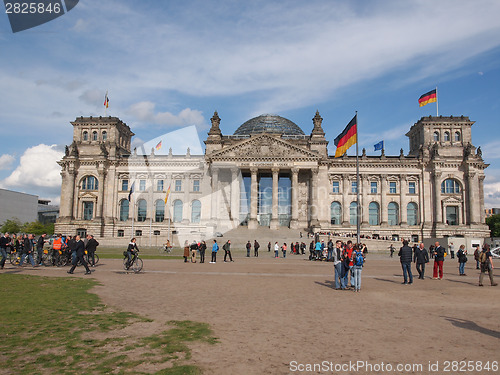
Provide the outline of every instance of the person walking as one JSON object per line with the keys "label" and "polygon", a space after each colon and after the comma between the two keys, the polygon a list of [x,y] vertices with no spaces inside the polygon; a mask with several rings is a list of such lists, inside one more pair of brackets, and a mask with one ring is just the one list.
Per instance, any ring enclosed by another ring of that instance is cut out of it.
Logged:
{"label": "person walking", "polygon": [[40,266],[42,265],[43,249],[45,241],[46,233],[43,233],[38,239],[36,245],[37,249],[38,261],[38,265]]}
{"label": "person walking", "polygon": [[229,256],[229,258],[230,262],[234,262],[233,261],[230,248],[231,244],[231,242],[229,239],[223,246],[223,250],[225,251],[224,256],[224,262],[227,262],[227,256]]}
{"label": "person walking", "polygon": [[443,277],[444,260],[446,251],[445,250],[440,244],[439,242],[435,242],[435,246],[434,253],[435,254],[434,259],[433,279],[437,279],[441,280]]}
{"label": "person walking", "polygon": [[199,249],[200,255],[200,263],[204,263],[205,259],[205,252],[207,248],[206,242],[203,240],[200,245]]}
{"label": "person walking", "polygon": [[254,240],[254,257],[258,257],[258,251],[260,247],[260,245],[258,241],[256,240]]}
{"label": "person walking", "polygon": [[1,238],[0,236],[0,253],[2,257],[1,261],[0,262],[0,268],[4,270],[4,266],[7,259],[7,247],[9,243],[10,245],[11,239],[10,241],[9,233],[5,232]]}
{"label": "person walking", "polygon": [[408,241],[404,239],[403,245],[400,249],[398,256],[400,257],[400,261],[402,266],[404,280],[402,284],[407,285],[413,283],[413,277],[411,269],[411,265],[413,252],[412,248],[408,246]]}
{"label": "person walking", "polygon": [[465,248],[465,245],[461,244],[463,245],[460,245],[457,255],[459,266],[459,275],[462,276],[466,276],[465,271],[465,265],[468,260],[467,256],[467,252]]}
{"label": "person walking", "polygon": [[494,268],[489,244],[484,244],[480,255],[480,259],[481,271],[479,277],[479,286],[483,286],[483,280],[484,276],[487,271],[490,279],[491,286],[497,286],[498,284],[494,282],[493,275],[493,270]]}
{"label": "person walking", "polygon": [[217,253],[219,249],[219,247],[215,238],[213,241],[214,242],[212,246],[211,262],[209,263],[216,263],[216,259]]}
{"label": "person walking", "polygon": [[364,256],[362,251],[359,247],[359,245],[355,245],[353,249],[353,269],[354,287],[354,291],[356,292],[360,292],[361,284],[361,278],[362,270],[364,263]]}
{"label": "person walking", "polygon": [[95,267],[95,254],[97,247],[98,245],[99,247],[99,242],[95,239],[93,235],[88,235],[87,238],[87,245],[86,243],[85,248],[87,251],[87,257],[89,261],[89,265],[92,267]]}
{"label": "person walking", "polygon": [[278,258],[279,256],[279,247],[278,242],[275,242],[274,249],[275,254],[275,258]]}
{"label": "person walking", "polygon": [[429,256],[427,250],[424,246],[424,243],[421,242],[419,246],[414,252],[413,260],[416,264],[416,269],[419,275],[418,279],[425,279],[425,264],[429,262]]}
{"label": "person walking", "polygon": [[191,263],[196,263],[196,256],[198,248],[198,245],[196,241],[194,240],[190,246],[191,256]]}
{"label": "person walking", "polygon": [[390,253],[390,257],[393,258],[393,255],[395,251],[395,248],[392,243],[389,247]]}
{"label": "person walking", "polygon": [[84,258],[85,247],[84,243],[81,239],[80,235],[76,235],[74,239],[75,240],[76,248],[76,259],[73,263],[71,269],[66,273],[73,274],[74,271],[79,261],[84,266],[86,271],[84,275],[88,275],[92,274]]}
{"label": "person walking", "polygon": [[250,257],[251,244],[249,239],[246,245],[247,255],[245,256]]}

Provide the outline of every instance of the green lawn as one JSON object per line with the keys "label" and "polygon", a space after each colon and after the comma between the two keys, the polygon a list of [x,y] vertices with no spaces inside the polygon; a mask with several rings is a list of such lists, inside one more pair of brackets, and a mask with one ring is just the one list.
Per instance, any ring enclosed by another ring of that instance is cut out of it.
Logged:
{"label": "green lawn", "polygon": [[[155,374],[199,374],[202,370],[190,364],[191,352],[186,343],[199,340],[213,346],[217,341],[207,324],[189,321],[170,321],[162,332],[151,336],[141,336],[139,327],[152,321],[128,312],[113,311],[101,304],[97,295],[88,292],[97,283],[88,279],[64,278],[52,278],[22,275],[1,274],[0,279],[2,287],[0,291],[0,322],[0,367],[16,374],[73,374],[77,373],[96,374],[128,374],[151,373],[148,369],[153,367],[159,369]],[[134,335],[116,334],[120,329],[130,325],[138,327]]]}

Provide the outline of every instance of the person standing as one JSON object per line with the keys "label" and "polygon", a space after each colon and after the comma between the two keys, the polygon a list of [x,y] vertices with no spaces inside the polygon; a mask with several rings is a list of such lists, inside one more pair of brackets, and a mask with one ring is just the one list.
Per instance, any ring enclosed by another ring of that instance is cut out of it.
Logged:
{"label": "person standing", "polygon": [[228,240],[223,246],[223,250],[225,251],[224,256],[224,262],[227,262],[227,256],[229,256],[230,262],[234,262],[233,261],[230,248],[231,244],[230,240]]}
{"label": "person standing", "polygon": [[283,258],[286,258],[287,245],[285,242],[282,247]]}
{"label": "person standing", "polygon": [[258,241],[256,240],[254,240],[254,257],[258,257],[258,251],[260,247],[260,245]]}
{"label": "person standing", "polygon": [[[443,269],[445,253],[445,249],[441,246],[439,242],[435,242],[434,254],[434,264],[433,275],[433,279],[437,279],[441,280],[443,277]],[[438,273],[439,270],[439,275]]]}
{"label": "person standing", "polygon": [[403,244],[398,254],[400,256],[400,260],[402,267],[404,280],[403,285],[413,284],[413,277],[411,269],[411,265],[413,252],[412,248],[408,246],[408,241],[404,239]]}
{"label": "person standing", "polygon": [[55,266],[57,260],[61,255],[62,250],[63,246],[62,234],[60,232],[57,236],[57,238],[53,241],[52,246],[52,265]]}
{"label": "person standing", "polygon": [[185,263],[188,262],[188,259],[190,255],[190,248],[189,244],[187,240],[185,240],[183,254],[184,261]]}
{"label": "person standing", "polygon": [[85,247],[84,243],[79,235],[76,235],[74,239],[76,247],[76,259],[73,263],[71,269],[66,273],[73,274],[74,271],[79,261],[84,266],[86,271],[84,275],[88,275],[92,274],[84,258]]}
{"label": "person standing", "polygon": [[46,233],[44,233],[38,238],[37,242],[36,246],[37,246],[38,262],[39,264],[37,265],[41,266],[42,265],[43,249],[45,241]]}
{"label": "person standing", "polygon": [[215,238],[213,241],[214,242],[212,246],[211,262],[209,263],[216,263],[216,259],[217,253],[219,249],[219,247]]}
{"label": "person standing", "polygon": [[476,269],[479,270],[480,268],[480,261],[479,259],[481,252],[479,249],[479,246],[476,246],[476,248],[474,252],[474,258],[476,262]]}
{"label": "person standing", "polygon": [[492,260],[492,255],[488,244],[484,244],[480,256],[480,260],[481,270],[479,278],[479,286],[483,286],[483,281],[484,275],[488,272],[490,280],[491,286],[497,286],[498,284],[494,282],[493,275],[493,270],[494,268]]}
{"label": "person standing", "polygon": [[419,275],[419,279],[425,279],[425,264],[429,262],[429,256],[427,250],[424,246],[424,243],[421,242],[419,246],[414,252],[413,260],[416,264],[416,268]]}
{"label": "person standing", "polygon": [[190,246],[191,254],[191,263],[196,263],[196,254],[198,249],[198,245],[196,241],[194,240]]}
{"label": "person standing", "polygon": [[341,289],[345,289],[343,274],[342,250],[341,248],[342,244],[343,243],[339,240],[336,241],[336,242],[336,248],[334,249],[333,256],[335,275],[335,289],[337,290]]}
{"label": "person standing", "polygon": [[270,241],[269,241],[267,246],[268,250],[269,253],[271,250],[271,246],[272,246]]}
{"label": "person standing", "polygon": [[250,257],[251,244],[249,239],[246,245],[247,255],[245,256]]}
{"label": "person standing", "polygon": [[318,238],[318,240],[315,245],[315,252],[316,260],[321,260],[321,243]]}
{"label": "person standing", "polygon": [[85,247],[87,251],[88,260],[91,267],[95,267],[95,254],[96,250],[99,245],[98,241],[96,240],[95,239],[93,235],[89,235],[88,234],[87,239],[88,240],[85,246]]}
{"label": "person standing", "polygon": [[200,263],[204,263],[205,259],[205,253],[207,246],[205,241],[203,240],[200,245],[199,249],[200,253]]}
{"label": "person standing", "polygon": [[31,234],[24,239],[23,244],[23,253],[21,256],[19,267],[23,265],[24,258],[26,255],[28,259],[32,266],[35,267],[35,263],[33,257],[33,235]]}
{"label": "person standing", "polygon": [[349,283],[349,273],[350,275],[350,283],[351,287],[354,287],[354,283],[352,271],[353,264],[352,259],[353,245],[351,240],[348,240],[347,243],[346,248],[344,249],[342,257],[343,257],[344,269],[344,284],[346,288],[348,287]]}
{"label": "person standing", "polygon": [[354,291],[356,292],[360,292],[361,284],[361,278],[362,270],[364,263],[364,256],[362,251],[359,247],[359,245],[355,245],[353,249],[353,269],[354,287]]}
{"label": "person standing", "polygon": [[393,258],[393,255],[395,251],[395,248],[392,243],[389,247],[390,253],[390,257]]}
{"label": "person standing", "polygon": [[9,233],[5,232],[1,238],[0,236],[0,253],[2,257],[1,261],[0,262],[0,268],[4,270],[4,266],[7,259],[7,247],[8,245],[11,241],[9,235]]}
{"label": "person standing", "polygon": [[466,276],[465,271],[465,265],[468,260],[467,256],[467,252],[465,249],[465,245],[461,244],[457,253],[457,256],[459,264],[459,275],[462,276]]}
{"label": "person standing", "polygon": [[275,254],[275,258],[278,258],[279,256],[279,247],[278,242],[275,242],[274,249]]}
{"label": "person standing", "polygon": [[333,251],[334,247],[332,239],[329,239],[328,243],[327,244],[327,250],[328,248],[327,257],[327,261],[329,261],[333,260]]}

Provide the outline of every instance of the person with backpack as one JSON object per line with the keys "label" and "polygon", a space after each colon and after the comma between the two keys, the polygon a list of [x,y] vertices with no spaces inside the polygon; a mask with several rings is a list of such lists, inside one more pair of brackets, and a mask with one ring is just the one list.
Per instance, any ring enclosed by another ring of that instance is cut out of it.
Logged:
{"label": "person with backpack", "polygon": [[231,244],[231,242],[229,239],[223,246],[223,250],[225,251],[224,256],[224,262],[227,262],[227,256],[229,256],[229,258],[230,262],[234,262],[233,261],[230,248]]}
{"label": "person with backpack", "polygon": [[461,245],[457,253],[458,263],[459,261],[459,275],[462,276],[466,276],[465,271],[465,265],[468,259],[467,258],[467,252],[465,249],[465,245]]}
{"label": "person with backpack", "polygon": [[485,243],[483,247],[479,257],[481,268],[479,279],[479,286],[483,286],[483,280],[484,276],[487,271],[490,279],[491,286],[497,286],[498,284],[494,282],[493,275],[493,270],[494,268],[492,260],[492,256],[489,245]]}
{"label": "person with backpack", "polygon": [[404,239],[403,245],[400,249],[398,256],[400,257],[400,261],[402,266],[404,280],[402,284],[404,285],[408,285],[413,283],[413,277],[411,269],[411,264],[413,256],[413,252],[412,248],[408,246],[408,241]]}
{"label": "person with backpack", "polygon": [[365,259],[362,251],[359,246],[360,245],[355,245],[353,249],[352,258],[353,264],[353,268],[354,290],[355,292],[359,292],[361,287],[361,274]]}

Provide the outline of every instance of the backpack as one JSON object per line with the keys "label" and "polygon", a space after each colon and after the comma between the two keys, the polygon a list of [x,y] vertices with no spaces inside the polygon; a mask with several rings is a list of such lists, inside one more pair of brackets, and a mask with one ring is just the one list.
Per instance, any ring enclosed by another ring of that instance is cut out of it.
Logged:
{"label": "backpack", "polygon": [[487,257],[487,253],[486,251],[482,251],[479,256],[479,260],[481,264],[484,264],[489,261],[489,258]]}
{"label": "backpack", "polygon": [[357,252],[354,257],[354,265],[357,266],[363,266],[364,262],[364,258],[362,253],[361,252]]}

